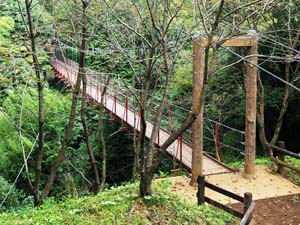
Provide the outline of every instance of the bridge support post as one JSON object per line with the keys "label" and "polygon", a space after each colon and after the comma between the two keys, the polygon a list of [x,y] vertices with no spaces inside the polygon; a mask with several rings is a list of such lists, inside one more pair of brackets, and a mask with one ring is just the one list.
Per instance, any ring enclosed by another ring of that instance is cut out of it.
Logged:
{"label": "bridge support post", "polygon": [[192,126],[192,174],[190,185],[195,186],[197,185],[197,179],[199,175],[202,175],[203,165],[203,110],[204,106],[203,102],[204,80],[204,68],[205,48],[201,45],[201,41],[198,40],[193,42],[193,83],[192,94],[193,108],[193,112],[199,112],[198,116]]}
{"label": "bridge support post", "polygon": [[250,179],[255,176],[255,168],[256,146],[256,108],[257,102],[256,104],[257,98],[257,69],[256,65],[258,64],[258,55],[257,57],[258,47],[256,38],[253,45],[249,47],[248,55],[250,55],[249,61],[248,61],[246,69],[246,110],[245,133],[245,152],[244,177]]}

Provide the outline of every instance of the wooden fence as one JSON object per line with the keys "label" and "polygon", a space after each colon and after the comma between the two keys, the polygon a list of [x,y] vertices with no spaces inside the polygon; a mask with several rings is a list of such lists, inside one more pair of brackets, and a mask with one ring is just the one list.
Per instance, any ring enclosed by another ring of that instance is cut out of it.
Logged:
{"label": "wooden fence", "polygon": [[[243,197],[214,185],[209,183],[206,181],[204,176],[199,176],[198,179],[198,190],[197,195],[198,205],[204,204],[204,202],[206,202],[227,212],[241,219],[240,225],[247,225],[251,222],[252,216],[253,211],[255,207],[255,202],[252,201],[252,195],[250,192],[246,192]],[[242,213],[230,207],[220,203],[206,196],[205,195],[205,187],[217,192],[226,196],[234,199],[244,204],[244,212]]]}
{"label": "wooden fence", "polygon": [[[278,141],[277,144],[279,146],[271,145],[272,150],[277,153],[278,157],[278,159],[284,163],[285,161],[285,156],[287,155],[294,158],[299,159],[300,159],[300,155],[297,154],[293,152],[289,151],[285,149],[285,143],[282,141]],[[297,171],[295,172],[299,172],[300,169],[298,168],[293,168],[293,166],[286,163],[286,165],[280,164],[277,163],[278,167],[278,173],[282,175],[284,174],[284,167],[287,167],[291,169]]]}

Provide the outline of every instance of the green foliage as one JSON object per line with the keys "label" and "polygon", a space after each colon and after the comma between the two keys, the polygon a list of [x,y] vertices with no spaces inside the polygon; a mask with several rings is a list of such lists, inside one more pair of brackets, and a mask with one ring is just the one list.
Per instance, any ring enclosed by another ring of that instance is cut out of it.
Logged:
{"label": "green foliage", "polygon": [[172,87],[171,98],[176,101],[180,101],[183,102],[188,99],[190,102],[190,98],[192,91],[192,57],[191,59],[192,51],[190,50],[186,50],[181,53],[180,58],[177,63],[176,66],[174,76],[172,83]]}
{"label": "green foliage", "polygon": [[[0,0],[1,9],[0,13],[0,17],[3,16],[8,16],[14,18],[15,22],[16,31],[21,35],[25,34],[26,33],[26,29],[24,25],[23,19],[20,12],[20,8],[26,22],[26,14],[25,1],[19,1],[18,5],[18,1],[14,1]],[[37,0],[33,0],[31,5],[35,7],[31,7],[32,11],[32,16],[34,23],[34,27],[41,32],[42,35],[45,35],[51,31],[51,24],[50,22],[52,18],[49,13],[48,13],[44,7],[45,2],[43,1]]]}
{"label": "green foliage", "polygon": [[[273,162],[269,159],[271,158],[265,157],[261,158],[256,158],[255,163],[257,165],[271,165],[272,163]],[[237,161],[235,162],[229,163],[228,165],[233,168],[242,168],[244,165],[244,161]]]}
{"label": "green foliage", "polygon": [[7,38],[8,38],[10,34],[14,29],[14,27],[15,23],[13,18],[9,17],[0,17],[0,46],[8,46],[7,42],[8,42]]}
{"label": "green foliage", "polygon": [[[12,184],[11,184],[1,176],[0,177],[0,204],[5,198],[7,199],[5,201],[0,209],[0,211],[7,209],[12,209],[20,205],[20,200],[23,196],[23,193],[15,188],[14,186],[11,191],[10,191],[11,187]],[[7,194],[10,192],[10,193],[8,196]],[[7,198],[6,198],[6,194],[7,196]]]}
{"label": "green foliage", "polygon": [[[3,109],[5,109],[5,114],[0,114],[0,132],[1,136],[0,147],[0,155],[2,162],[0,166],[1,175],[8,179],[13,177],[20,168],[23,163],[22,157],[21,144],[20,140],[22,139],[24,145],[24,149],[27,154],[31,148],[38,130],[38,114],[37,116],[38,100],[37,92],[35,89],[28,87],[23,91],[20,87],[10,91],[8,96],[4,100],[2,104]],[[44,93],[45,95],[45,147],[45,158],[43,164],[46,169],[52,162],[53,158],[60,147],[67,119],[70,106],[69,95],[64,96],[57,91],[51,90],[46,88]],[[22,128],[22,137],[19,133],[15,126],[16,125]],[[29,163],[29,168],[34,168],[34,161],[30,160]],[[22,110],[22,124],[20,124],[20,118],[21,108]],[[34,152],[32,157],[34,158],[35,152]],[[24,90],[27,87],[23,86]]]}
{"label": "green foliage", "polygon": [[[300,186],[300,173],[287,168],[285,168],[285,170],[288,176],[293,182],[299,186]],[[296,167],[300,167],[300,160],[292,157],[290,156],[286,156],[285,159],[286,162]]]}
{"label": "green foliage", "polygon": [[231,216],[221,211],[205,206],[198,207],[190,204],[167,192],[166,190],[167,184],[162,182],[155,182],[154,186],[156,193],[144,201],[138,197],[138,184],[129,184],[108,190],[94,197],[87,197],[76,199],[70,199],[57,203],[53,199],[49,199],[38,209],[24,208],[15,212],[2,213],[0,216],[0,223],[3,224],[53,224],[57,225],[62,224],[147,224],[151,223],[160,224],[211,224],[220,225],[231,219]]}
{"label": "green foliage", "polygon": [[0,162],[1,160],[0,169],[0,174],[7,179],[10,179],[16,176],[17,171],[20,169],[20,164],[22,164],[22,152],[20,142],[22,140],[25,149],[31,149],[32,143],[29,137],[24,135],[21,137],[15,127],[9,119],[7,115],[0,111]]}

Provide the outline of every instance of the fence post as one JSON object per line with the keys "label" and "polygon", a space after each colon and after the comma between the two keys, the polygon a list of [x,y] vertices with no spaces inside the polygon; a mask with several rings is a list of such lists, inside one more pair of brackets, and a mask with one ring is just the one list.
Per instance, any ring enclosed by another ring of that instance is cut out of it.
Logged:
{"label": "fence post", "polygon": [[[246,213],[252,202],[252,193],[249,192],[245,192],[244,195],[244,214]],[[252,215],[250,216],[248,221],[251,221]],[[247,224],[249,224],[248,222]]]}
{"label": "fence post", "polygon": [[204,204],[205,198],[205,177],[203,176],[198,176],[197,183],[198,181],[198,190],[197,195],[198,205]]}
{"label": "fence post", "polygon": [[[277,172],[281,175],[285,174],[284,173],[284,168],[283,166],[278,164],[278,168]],[[285,157],[284,153],[280,152],[278,152],[278,159],[282,161],[286,160],[285,159]],[[285,149],[285,142],[283,141],[278,141],[277,144],[279,147]]]}

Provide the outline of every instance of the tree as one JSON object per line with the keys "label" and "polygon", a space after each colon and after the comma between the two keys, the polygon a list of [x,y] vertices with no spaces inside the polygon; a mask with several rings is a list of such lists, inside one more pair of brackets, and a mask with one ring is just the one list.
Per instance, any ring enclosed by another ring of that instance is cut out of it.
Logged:
{"label": "tree", "polygon": [[[184,7],[191,7],[183,1],[177,3],[154,1],[147,1],[146,4],[131,2],[127,2],[113,6],[107,1],[105,1],[106,5],[111,12],[114,18],[107,30],[113,30],[112,34],[120,35],[125,42],[119,40],[121,38],[110,38],[115,41],[111,44],[119,49],[131,66],[135,81],[135,88],[139,88],[138,92],[134,89],[128,86],[129,91],[136,99],[139,105],[139,112],[141,124],[137,147],[140,154],[140,173],[141,177],[140,190],[141,197],[152,194],[151,185],[154,173],[157,169],[168,146],[182,134],[191,124],[195,119],[199,112],[195,111],[191,112],[189,117],[185,123],[169,137],[170,138],[157,149],[155,145],[161,122],[163,113],[167,106],[170,95],[170,88],[175,64],[181,50],[189,43],[193,28],[187,29],[182,21],[180,22],[178,18]],[[162,96],[159,101],[157,109],[151,119],[153,126],[151,130],[151,136],[148,142],[146,140],[146,133],[148,116],[151,109],[150,103],[154,100],[150,96],[159,94]],[[129,8],[128,14],[123,14],[123,9]],[[160,85],[159,93],[157,87],[158,81]],[[128,47],[131,51],[126,51]],[[135,48],[139,50],[134,52]],[[123,31],[126,27],[126,32]]]}
{"label": "tree", "polygon": [[[298,74],[299,70],[299,62],[294,58],[298,53],[299,41],[300,36],[298,22],[299,18],[296,13],[299,6],[299,2],[285,1],[275,6],[274,6],[269,14],[266,14],[264,18],[267,24],[267,28],[271,36],[270,38],[267,34],[262,41],[268,42],[268,48],[262,48],[262,50],[268,52],[265,54],[270,54],[272,59],[270,63],[268,63],[268,71],[272,72],[274,77],[285,83],[283,89],[279,83],[268,79],[262,79],[262,75],[266,73],[265,71],[261,72],[259,79],[259,105],[257,118],[258,124],[260,141],[267,155],[275,162],[299,172],[299,169],[292,166],[274,157],[271,146],[276,144],[280,135],[285,116],[288,109],[289,101],[292,91],[295,87],[294,85],[299,78]],[[266,98],[277,98],[277,94],[273,97],[269,87],[270,83],[274,89],[275,84],[278,91],[282,92],[282,98],[281,103],[278,102],[275,106],[270,104]],[[274,125],[269,125],[270,121],[266,118],[265,120],[266,108],[279,107],[277,115],[274,120]],[[273,131],[266,134],[266,129]]]}
{"label": "tree", "polygon": [[36,42],[36,31],[34,31],[32,17],[31,13],[31,9],[33,1],[25,0],[26,9],[29,31],[30,38],[31,42],[31,53],[33,60],[34,70],[35,70],[37,86],[39,99],[39,114],[38,119],[39,117],[38,147],[38,153],[36,161],[35,181],[33,186],[29,177],[28,178],[29,184],[31,188],[32,192],[34,196],[35,205],[37,206],[41,204],[41,200],[39,192],[41,173],[42,164],[44,151],[44,105],[43,80],[41,74],[41,67],[39,62],[36,47],[37,49]]}
{"label": "tree", "polygon": [[64,137],[61,148],[54,161],[50,170],[50,174],[49,175],[41,196],[43,200],[48,196],[52,188],[56,175],[59,166],[64,158],[72,132],[74,125],[76,113],[76,108],[79,96],[80,87],[83,75],[85,72],[85,52],[87,48],[87,10],[89,5],[89,1],[82,0],[82,20],[81,24],[82,24],[80,55],[79,60],[79,69],[77,78],[75,86],[73,90],[73,94],[70,114],[68,123],[67,127],[65,131]]}

